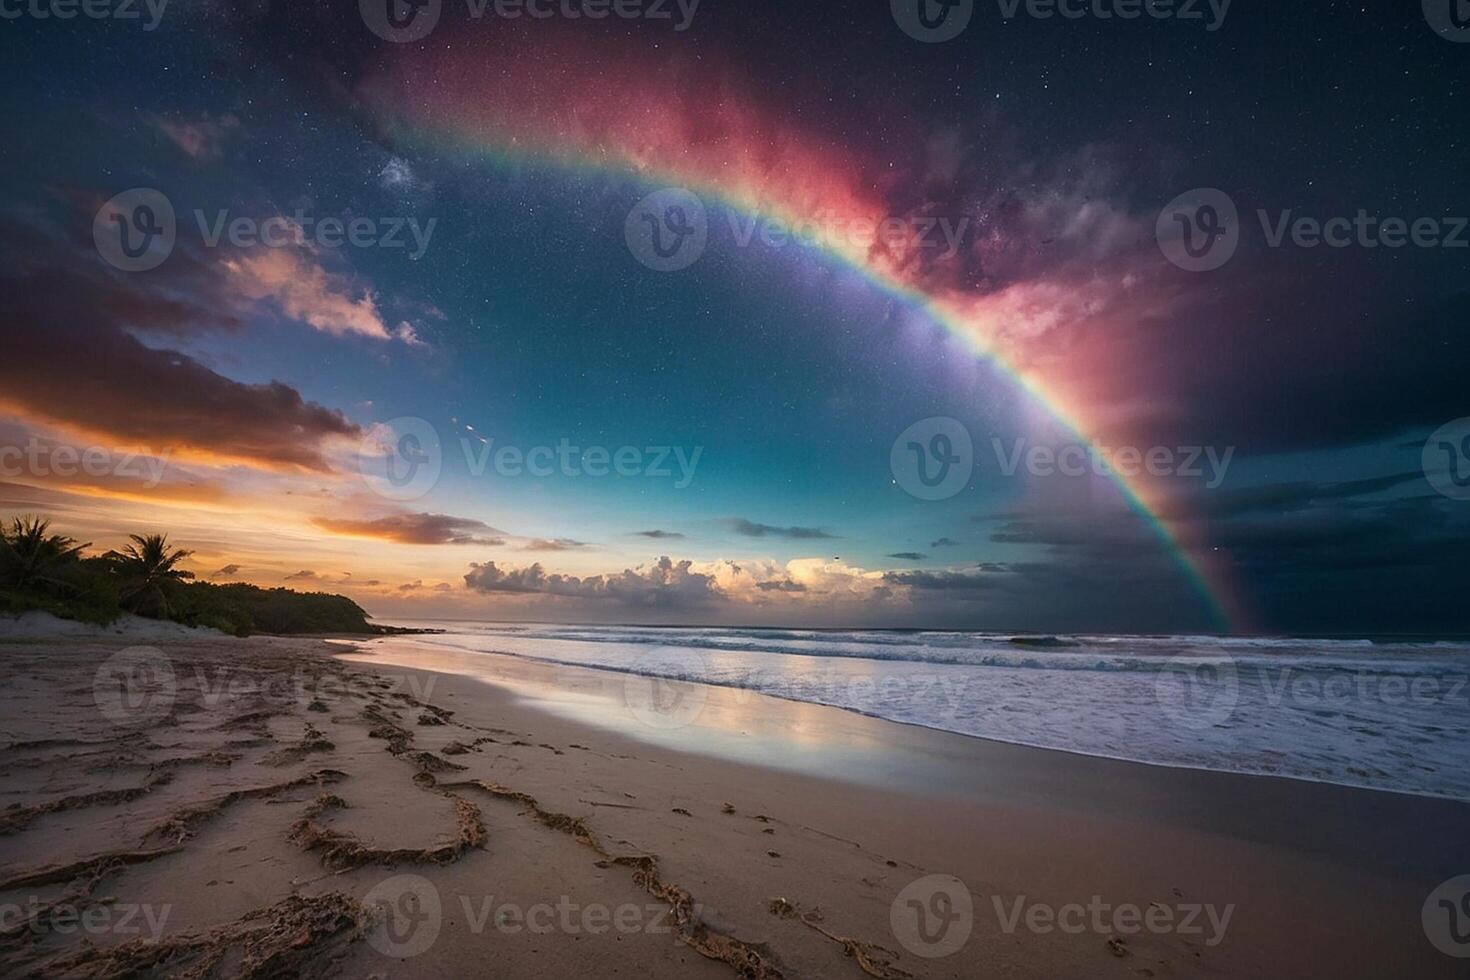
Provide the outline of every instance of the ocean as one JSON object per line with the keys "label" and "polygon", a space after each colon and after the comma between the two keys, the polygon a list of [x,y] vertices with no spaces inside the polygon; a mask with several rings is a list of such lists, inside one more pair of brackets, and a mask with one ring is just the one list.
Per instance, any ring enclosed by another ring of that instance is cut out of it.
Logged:
{"label": "ocean", "polygon": [[645,627],[439,622],[415,624],[447,631],[414,640],[461,651],[501,653],[532,660],[738,688],[787,699],[835,706],[889,720],[1000,741],[1153,764],[1287,777],[1470,801],[1470,644],[1444,642],[1095,635],[1022,636],[977,632]]}

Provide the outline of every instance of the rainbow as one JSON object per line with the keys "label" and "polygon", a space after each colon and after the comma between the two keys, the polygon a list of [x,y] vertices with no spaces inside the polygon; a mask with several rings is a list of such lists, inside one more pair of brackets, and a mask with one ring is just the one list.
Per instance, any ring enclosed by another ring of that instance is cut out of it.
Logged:
{"label": "rainbow", "polygon": [[[843,156],[845,150],[813,140],[733,95],[722,78],[714,91],[675,68],[612,59],[591,70],[584,50],[496,51],[491,60],[502,63],[501,77],[517,75],[516,66],[545,74],[547,61],[559,63],[554,85],[506,94],[486,84],[483,56],[471,44],[452,53],[421,52],[364,85],[360,94],[386,136],[411,144],[427,144],[506,167],[528,162],[574,172],[595,172],[634,179],[652,188],[678,186],[745,218],[767,220],[795,229],[837,215],[881,220],[888,212],[879,193],[845,177],[862,166]],[[928,317],[969,352],[998,366],[1074,438],[1091,447],[1101,444],[1101,427],[1087,424],[1083,405],[1001,342],[992,322],[1005,311],[980,310],[972,296],[918,282],[904,255],[828,240],[804,244],[851,270],[877,290]],[[1242,629],[1248,616],[1226,565],[1205,542],[1194,540],[1184,523],[1167,519],[1164,489],[1142,474],[1131,477],[1109,471],[1125,503],[1155,534],[1219,630]],[[691,119],[726,136],[714,140],[699,136]],[[743,143],[731,134],[764,133],[765,140]]]}

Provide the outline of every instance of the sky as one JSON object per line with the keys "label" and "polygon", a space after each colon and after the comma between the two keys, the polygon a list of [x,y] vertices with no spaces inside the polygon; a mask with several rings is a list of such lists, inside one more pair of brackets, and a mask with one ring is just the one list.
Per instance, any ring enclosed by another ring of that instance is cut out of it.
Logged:
{"label": "sky", "polygon": [[0,0],[0,76],[6,91],[0,203],[0,515],[38,514],[100,551],[143,531],[167,531],[200,579],[345,593],[378,617],[1061,631],[1388,634],[1465,632],[1470,536],[1470,314],[1470,175],[1462,102],[1470,75],[1470,33],[1453,0],[1393,3],[904,1],[801,5],[713,0],[144,3]]}

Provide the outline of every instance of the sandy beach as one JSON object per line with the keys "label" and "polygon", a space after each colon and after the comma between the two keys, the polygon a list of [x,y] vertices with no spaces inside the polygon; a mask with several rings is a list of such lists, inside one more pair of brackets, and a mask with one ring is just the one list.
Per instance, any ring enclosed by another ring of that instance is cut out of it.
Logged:
{"label": "sandy beach", "polygon": [[404,637],[360,643],[196,636],[126,646],[118,639],[73,637],[3,642],[4,796],[0,819],[0,959],[6,976],[429,976],[1084,977],[1461,976],[1464,963],[1435,949],[1420,910],[1437,884],[1470,868],[1469,807],[1460,803],[1286,780],[1147,766],[990,742],[729,689],[669,683],[500,656],[433,651]]}

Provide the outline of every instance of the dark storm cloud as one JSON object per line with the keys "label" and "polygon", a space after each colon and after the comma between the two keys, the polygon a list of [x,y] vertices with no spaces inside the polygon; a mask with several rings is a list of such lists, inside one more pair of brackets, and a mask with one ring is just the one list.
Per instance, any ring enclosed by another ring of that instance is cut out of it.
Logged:
{"label": "dark storm cloud", "polygon": [[[1462,564],[1451,555],[1463,555],[1470,542],[1470,515],[1459,502],[1436,496],[1421,496],[1378,503],[1323,507],[1287,515],[1262,515],[1224,525],[1215,534],[1219,545],[1230,550],[1240,564],[1260,574],[1283,577],[1309,572],[1328,577],[1355,570],[1437,568],[1449,573]],[[1466,572],[1458,572],[1453,579],[1466,579]]]}
{"label": "dark storm cloud", "polygon": [[[1230,569],[1227,577],[1260,630],[1291,632],[1451,632],[1464,629],[1463,596],[1470,592],[1470,569],[1462,559],[1470,550],[1470,505],[1429,493],[1421,473],[1398,472],[1379,477],[1330,482],[1297,481],[1219,490],[1174,500],[1168,508],[1180,533],[1207,541],[1212,559]],[[1111,515],[1034,507],[1029,512],[995,515],[996,526],[989,538],[995,543],[1043,548],[1051,559],[1030,564],[1024,575],[1031,582],[1049,581],[1053,591],[1067,583],[1132,583],[1136,590],[1177,588],[1178,574],[1160,543],[1142,523]]]}
{"label": "dark storm cloud", "polygon": [[505,544],[504,533],[477,520],[430,513],[409,513],[367,520],[316,518],[312,522],[325,530],[344,535],[375,538],[399,543],[431,545],[441,544],[497,546]]}
{"label": "dark storm cloud", "polygon": [[1215,537],[1249,583],[1263,622],[1278,629],[1320,632],[1464,632],[1464,596],[1470,593],[1470,571],[1462,557],[1470,551],[1470,511],[1464,503],[1436,496],[1420,496],[1383,502],[1330,506],[1284,516],[1259,515],[1225,525]]}
{"label": "dark storm cloud", "polygon": [[798,540],[833,539],[837,537],[819,528],[796,526],[782,527],[754,522],[741,518],[732,518],[727,520],[727,526],[736,533],[743,536],[756,538],[775,537]]}
{"label": "dark storm cloud", "polygon": [[1250,487],[1225,487],[1178,497],[1160,509],[1161,516],[1174,519],[1229,519],[1252,513],[1288,513],[1307,509],[1328,503],[1377,494],[1410,484],[1424,484],[1424,475],[1420,470],[1378,477],[1336,482],[1297,481]]}
{"label": "dark storm cloud", "polygon": [[966,572],[946,571],[891,571],[883,574],[884,581],[894,585],[900,585],[923,591],[970,592],[993,589],[997,583],[989,575]]}
{"label": "dark storm cloud", "polygon": [[1036,508],[1024,516],[1014,515],[1002,521],[989,537],[992,543],[1041,546],[1059,549],[1071,549],[1103,555],[1117,553],[1119,549],[1149,550],[1157,540],[1141,521],[1129,520],[1122,510],[1108,512],[1105,517],[1094,514]]}

